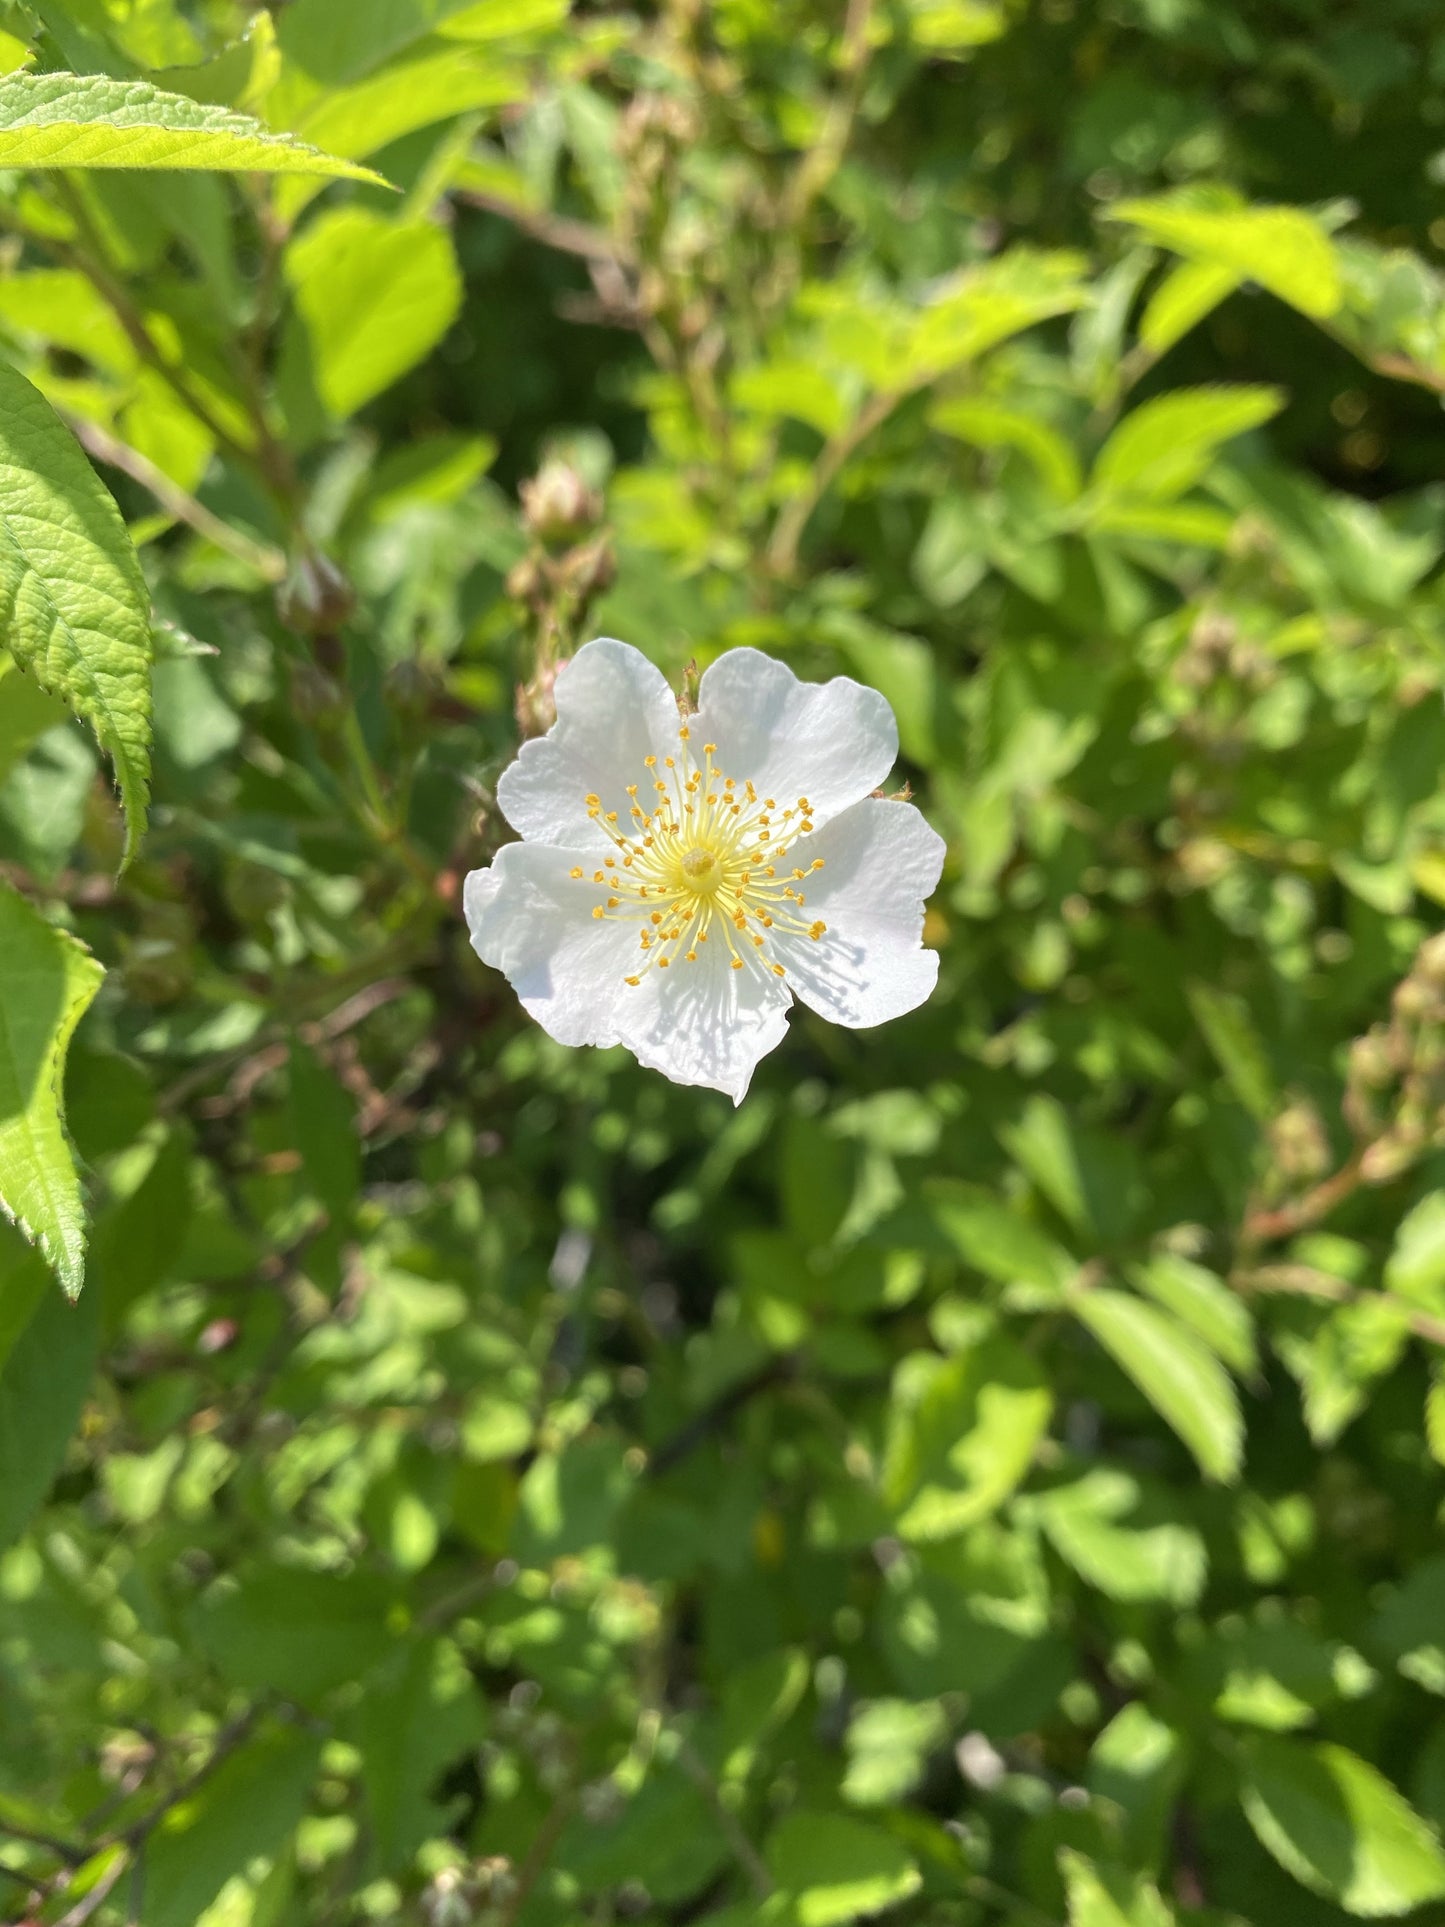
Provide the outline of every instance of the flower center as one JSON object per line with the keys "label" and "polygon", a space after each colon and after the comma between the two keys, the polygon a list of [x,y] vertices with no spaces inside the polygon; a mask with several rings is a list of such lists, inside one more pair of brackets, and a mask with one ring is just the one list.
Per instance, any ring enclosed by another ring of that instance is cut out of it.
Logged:
{"label": "flower center", "polygon": [[[639,969],[624,980],[635,987],[650,968],[698,961],[698,947],[712,940],[727,947],[731,969],[762,968],[781,978],[786,968],[768,953],[778,934],[820,940],[828,926],[801,915],[806,898],[798,885],[825,862],[788,866],[786,860],[795,843],[813,830],[811,805],[802,795],[789,807],[759,796],[752,782],[725,776],[715,764],[716,744],[705,744],[700,768],[689,748],[690,730],[683,724],[678,755],[644,758],[647,801],[638,800],[644,782],[626,785],[628,829],[620,827],[621,810],[606,810],[595,792],[585,797],[588,814],[603,829],[615,850],[589,878],[604,893],[592,912],[594,918],[631,921],[638,927]],[[589,873],[576,865],[569,874],[580,881]]]}

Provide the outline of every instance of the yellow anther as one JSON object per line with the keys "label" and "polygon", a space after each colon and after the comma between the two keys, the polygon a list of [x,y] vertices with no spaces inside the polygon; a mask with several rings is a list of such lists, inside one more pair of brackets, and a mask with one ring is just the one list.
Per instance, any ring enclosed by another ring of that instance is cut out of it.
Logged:
{"label": "yellow anther", "polygon": [[585,798],[586,805],[593,807],[600,807],[600,797],[595,793],[588,793]]}
{"label": "yellow anther", "polygon": [[734,970],[740,970],[744,967],[742,958],[734,957],[731,961],[731,968]]}
{"label": "yellow anther", "polygon": [[664,955],[659,957],[658,962],[658,968],[668,968],[671,960]]}
{"label": "yellow anther", "polygon": [[690,731],[686,725],[679,728],[678,734],[680,739],[685,741],[690,739]]}
{"label": "yellow anther", "polygon": [[715,743],[708,743],[704,745],[704,752],[706,756],[710,757],[716,754],[717,746]]}
{"label": "yellow anther", "polygon": [[818,920],[811,925],[808,933],[811,939],[816,941],[826,932],[827,926],[823,921]]}
{"label": "yellow anther", "polygon": [[584,869],[580,866],[573,866],[569,873],[570,877],[574,879],[581,879],[584,875]]}
{"label": "yellow anther", "polygon": [[607,908],[618,908],[621,900],[614,896],[607,899]]}
{"label": "yellow anther", "polygon": [[648,755],[643,759],[646,767],[651,768],[656,767],[657,759],[655,755]]}
{"label": "yellow anther", "polygon": [[655,926],[660,925],[663,921],[661,913],[655,911],[650,914],[650,921]]}
{"label": "yellow anther", "polygon": [[593,881],[600,884],[605,881],[605,873],[601,870],[597,870],[593,876]]}
{"label": "yellow anther", "polygon": [[783,966],[775,963],[771,967],[774,974],[780,977],[784,976],[786,973]]}
{"label": "yellow anther", "polygon": [[592,914],[594,919],[602,919],[605,913],[603,907],[599,905],[593,908]]}
{"label": "yellow anther", "polygon": [[684,961],[692,962],[697,960],[695,950],[689,950],[685,955]]}
{"label": "yellow anther", "polygon": [[625,982],[629,985],[635,987],[640,984],[640,977],[634,975],[626,977]]}

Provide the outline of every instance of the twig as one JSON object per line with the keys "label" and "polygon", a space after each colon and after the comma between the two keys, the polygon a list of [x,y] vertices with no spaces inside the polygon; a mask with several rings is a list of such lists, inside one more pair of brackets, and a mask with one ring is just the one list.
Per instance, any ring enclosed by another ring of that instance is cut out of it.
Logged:
{"label": "twig", "polygon": [[1248,1246],[1287,1238],[1318,1223],[1357,1189],[1364,1180],[1362,1170],[1363,1153],[1362,1149],[1352,1155],[1340,1169],[1291,1203],[1272,1209],[1256,1208],[1246,1214],[1243,1229],[1243,1243]]}
{"label": "twig", "polygon": [[262,1709],[259,1704],[252,1704],[219,1731],[207,1761],[137,1821],[102,1838],[90,1851],[97,1852],[116,1844],[136,1848],[144,1844],[149,1835],[170,1811],[190,1797],[249,1736],[260,1717]]}
{"label": "twig", "polygon": [[760,1898],[766,1898],[774,1892],[774,1884],[766,1866],[734,1814],[724,1801],[714,1776],[686,1738],[681,1738],[678,1758],[684,1770],[706,1797],[734,1856]]}
{"label": "twig", "polygon": [[527,236],[560,251],[588,260],[623,266],[634,265],[630,253],[605,232],[582,221],[544,211],[527,209],[501,196],[477,189],[466,188],[456,191],[454,199],[506,220]]}
{"label": "twig", "polygon": [[1342,1304],[1375,1301],[1390,1307],[1415,1336],[1445,1348],[1445,1320],[1415,1307],[1395,1294],[1384,1290],[1360,1290],[1338,1277],[1302,1263],[1282,1263],[1234,1272],[1230,1282],[1237,1290],[1253,1293],[1301,1295],[1318,1301]]}
{"label": "twig", "polygon": [[719,1429],[745,1404],[759,1393],[791,1378],[797,1370],[797,1360],[792,1354],[785,1354],[773,1360],[750,1376],[739,1381],[662,1443],[650,1456],[646,1476],[656,1478],[667,1472],[699,1446],[707,1436]]}
{"label": "twig", "polygon": [[100,1908],[131,1862],[129,1856],[123,1852],[117,1854],[112,1864],[81,1899],[54,1923],[54,1927],[84,1927],[84,1923]]}
{"label": "twig", "polygon": [[67,1842],[56,1836],[22,1826],[8,1820],[0,1820],[0,1834],[46,1850],[71,1865],[80,1865],[90,1856],[91,1848]]}
{"label": "twig", "polygon": [[840,65],[845,81],[831,101],[819,137],[803,157],[783,199],[781,214],[784,226],[799,229],[812,204],[834,175],[847,149],[861,99],[868,61],[868,37],[873,0],[849,0],[842,36]]}
{"label": "twig", "polygon": [[568,1787],[558,1793],[540,1826],[517,1873],[515,1886],[502,1918],[502,1927],[516,1927],[572,1812],[576,1797],[575,1789]]}
{"label": "twig", "polygon": [[268,583],[282,581],[288,569],[285,556],[279,549],[255,541],[220,518],[166,474],[142,452],[126,444],[95,423],[68,413],[66,419],[74,435],[94,458],[123,472],[152,495],[166,512],[226,552],[257,570]]}
{"label": "twig", "polygon": [[766,550],[766,566],[773,575],[786,579],[796,568],[799,543],[809,521],[846,462],[914,389],[910,388],[883,391],[874,396],[850,425],[833,436],[818,454],[806,489],[789,501],[780,513]]}

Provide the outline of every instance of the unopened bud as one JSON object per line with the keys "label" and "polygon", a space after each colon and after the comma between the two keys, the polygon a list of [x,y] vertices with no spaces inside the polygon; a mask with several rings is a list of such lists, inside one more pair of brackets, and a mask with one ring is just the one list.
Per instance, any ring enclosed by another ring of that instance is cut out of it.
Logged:
{"label": "unopened bud", "polygon": [[1421,1022],[1436,1009],[1437,1001],[1429,985],[1413,977],[1407,977],[1396,988],[1392,1002],[1393,1013],[1400,1021],[1410,1024]]}
{"label": "unopened bud", "polygon": [[570,464],[554,459],[546,462],[536,477],[522,484],[520,492],[524,524],[532,534],[548,546],[561,546],[572,543],[589,533],[600,519],[602,511],[601,499]]}
{"label": "unopened bud", "polygon": [[1416,961],[1416,971],[1422,979],[1436,989],[1445,989],[1445,933],[1439,933],[1425,941],[1421,946]]}
{"label": "unopened bud", "polygon": [[281,620],[295,633],[309,636],[334,635],[349,619],[355,607],[355,595],[350,583],[338,566],[319,552],[308,550],[299,557],[278,592],[277,605]]}
{"label": "unopened bud", "polygon": [[290,696],[292,713],[305,723],[313,723],[339,715],[346,706],[346,696],[339,683],[323,669],[310,661],[300,660],[292,663]]}
{"label": "unopened bud", "polygon": [[1322,1175],[1330,1166],[1330,1147],[1321,1119],[1311,1104],[1302,1100],[1290,1105],[1273,1120],[1269,1132],[1270,1147],[1277,1167],[1285,1177],[1306,1182]]}
{"label": "unopened bud", "polygon": [[1349,1050],[1348,1067],[1349,1081],[1365,1089],[1380,1090],[1387,1088],[1394,1075],[1394,1063],[1387,1036],[1377,1027],[1366,1034],[1353,1040]]}
{"label": "unopened bud", "polygon": [[566,559],[564,570],[567,586],[581,602],[585,603],[611,586],[616,577],[616,564],[610,541],[605,535],[599,535],[584,546],[573,550]]}

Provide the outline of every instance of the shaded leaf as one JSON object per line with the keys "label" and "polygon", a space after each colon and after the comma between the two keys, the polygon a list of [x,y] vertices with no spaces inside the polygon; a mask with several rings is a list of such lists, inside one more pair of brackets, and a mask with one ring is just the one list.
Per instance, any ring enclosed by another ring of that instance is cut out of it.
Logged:
{"label": "shaded leaf", "polygon": [[1207,1477],[1227,1482],[1237,1477],[1243,1453],[1244,1425],[1236,1389],[1226,1370],[1184,1324],[1160,1309],[1126,1293],[1092,1289],[1075,1295],[1073,1310],[1193,1453]]}

